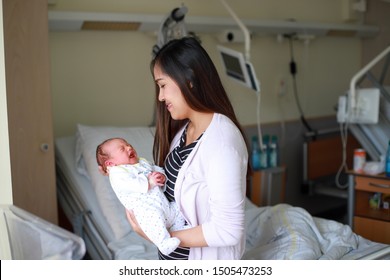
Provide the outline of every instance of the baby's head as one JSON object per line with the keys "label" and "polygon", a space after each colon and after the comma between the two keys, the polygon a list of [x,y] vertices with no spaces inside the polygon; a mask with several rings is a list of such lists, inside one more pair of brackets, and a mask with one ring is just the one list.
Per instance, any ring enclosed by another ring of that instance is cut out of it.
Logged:
{"label": "baby's head", "polygon": [[97,146],[96,153],[96,158],[100,172],[105,175],[108,175],[108,166],[114,166],[124,164],[134,164],[138,163],[138,156],[135,149],[123,138],[111,138],[104,141]]}

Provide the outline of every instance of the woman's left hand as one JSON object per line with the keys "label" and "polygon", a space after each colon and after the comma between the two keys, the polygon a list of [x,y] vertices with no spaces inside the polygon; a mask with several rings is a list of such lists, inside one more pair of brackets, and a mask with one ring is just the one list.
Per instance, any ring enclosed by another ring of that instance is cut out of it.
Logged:
{"label": "woman's left hand", "polygon": [[134,231],[135,232],[145,239],[150,241],[150,240],[141,228],[136,219],[134,215],[133,211],[129,210],[126,210],[126,215],[127,219],[129,222]]}

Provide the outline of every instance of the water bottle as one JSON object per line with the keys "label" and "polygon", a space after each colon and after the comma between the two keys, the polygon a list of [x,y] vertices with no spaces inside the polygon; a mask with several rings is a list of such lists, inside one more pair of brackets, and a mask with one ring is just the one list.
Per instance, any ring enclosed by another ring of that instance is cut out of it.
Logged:
{"label": "water bottle", "polygon": [[260,151],[260,161],[261,169],[265,169],[269,167],[269,135],[264,135],[263,138],[263,146]]}
{"label": "water bottle", "polygon": [[268,154],[267,149],[264,144],[262,149],[260,149],[260,154],[259,152],[260,156],[259,156],[260,158],[260,169],[264,169],[268,168]]}
{"label": "water bottle", "polygon": [[390,141],[389,141],[386,155],[385,162],[385,173],[386,177],[390,177]]}
{"label": "water bottle", "polygon": [[278,151],[277,138],[274,134],[271,138],[271,140],[269,150],[270,150],[269,155],[269,167],[277,167],[279,164],[278,159],[279,155]]}
{"label": "water bottle", "polygon": [[257,136],[253,136],[252,139],[252,150],[251,155],[252,169],[256,171],[261,169],[260,156],[260,150],[258,138]]}

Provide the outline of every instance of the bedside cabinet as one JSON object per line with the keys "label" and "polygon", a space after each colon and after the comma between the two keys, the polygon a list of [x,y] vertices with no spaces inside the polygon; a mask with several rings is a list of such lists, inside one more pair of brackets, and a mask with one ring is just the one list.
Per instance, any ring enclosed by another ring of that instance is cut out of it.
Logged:
{"label": "bedside cabinet", "polygon": [[269,168],[253,172],[253,175],[251,179],[250,198],[252,202],[258,206],[272,206],[281,203],[285,202],[285,177],[286,169],[283,165],[282,167],[277,167]]}
{"label": "bedside cabinet", "polygon": [[383,175],[372,176],[363,174],[350,173],[349,178],[349,193],[348,206],[349,222],[355,233],[373,241],[390,244],[390,209],[384,209],[382,203],[378,209],[370,205],[370,200],[376,192],[381,194],[381,200],[383,200],[383,196],[390,195],[390,178],[386,177]]}

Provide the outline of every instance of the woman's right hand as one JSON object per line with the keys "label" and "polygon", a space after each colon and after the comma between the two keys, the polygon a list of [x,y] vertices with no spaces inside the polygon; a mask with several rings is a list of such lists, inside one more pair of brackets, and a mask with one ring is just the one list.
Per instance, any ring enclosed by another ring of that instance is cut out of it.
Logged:
{"label": "woman's right hand", "polygon": [[134,211],[128,210],[126,208],[126,215],[127,219],[129,222],[134,231],[135,232],[145,239],[149,241],[151,241],[150,240],[141,228],[138,223],[133,212]]}

